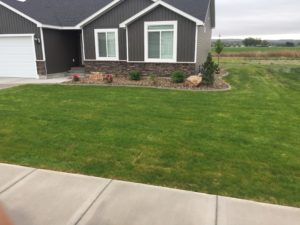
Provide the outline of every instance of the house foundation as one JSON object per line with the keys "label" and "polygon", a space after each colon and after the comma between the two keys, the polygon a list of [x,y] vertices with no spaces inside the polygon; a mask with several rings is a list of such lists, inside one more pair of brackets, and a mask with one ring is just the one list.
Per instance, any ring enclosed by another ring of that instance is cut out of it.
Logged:
{"label": "house foundation", "polygon": [[152,75],[165,76],[169,76],[175,71],[181,71],[188,75],[195,75],[195,63],[130,63],[123,61],[86,61],[84,62],[86,73],[95,72],[100,72],[112,74],[117,75],[127,75],[131,71],[140,71],[143,75],[147,76]]}

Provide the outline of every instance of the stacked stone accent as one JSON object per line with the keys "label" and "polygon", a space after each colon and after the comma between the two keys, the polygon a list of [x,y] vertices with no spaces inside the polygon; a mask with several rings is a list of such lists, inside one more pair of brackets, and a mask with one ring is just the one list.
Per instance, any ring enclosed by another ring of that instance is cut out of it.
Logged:
{"label": "stacked stone accent", "polygon": [[128,75],[129,72],[134,70],[139,71],[145,76],[152,75],[165,76],[169,76],[175,71],[181,71],[189,75],[195,75],[195,63],[130,63],[122,61],[85,61],[85,65],[86,73],[97,72],[109,73],[116,75]]}
{"label": "stacked stone accent", "polygon": [[43,76],[47,75],[46,66],[46,62],[42,61],[37,61],[36,63],[37,67],[37,71],[39,76]]}

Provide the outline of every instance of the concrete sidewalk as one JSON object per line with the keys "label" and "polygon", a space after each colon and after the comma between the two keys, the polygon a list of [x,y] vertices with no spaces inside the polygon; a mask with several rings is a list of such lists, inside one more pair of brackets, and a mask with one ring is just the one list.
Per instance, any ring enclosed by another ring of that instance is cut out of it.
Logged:
{"label": "concrete sidewalk", "polygon": [[71,80],[67,77],[58,78],[48,79],[40,79],[22,78],[10,78],[0,77],[0,90],[21,85],[28,84],[59,84],[69,80]]}
{"label": "concrete sidewalk", "polygon": [[4,164],[0,164],[0,201],[13,221],[15,225],[71,225],[75,224],[86,225],[190,225],[300,225],[300,209],[296,208],[273,205],[211,195],[133,183],[72,174],[62,173]]}

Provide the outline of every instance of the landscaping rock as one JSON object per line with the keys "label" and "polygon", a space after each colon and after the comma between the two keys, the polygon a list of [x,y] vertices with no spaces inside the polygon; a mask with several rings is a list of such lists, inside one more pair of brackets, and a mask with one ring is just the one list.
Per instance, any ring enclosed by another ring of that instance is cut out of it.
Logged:
{"label": "landscaping rock", "polygon": [[90,80],[93,81],[103,81],[104,79],[103,73],[97,72],[91,72],[90,76],[89,77]]}
{"label": "landscaping rock", "polygon": [[87,76],[82,78],[79,82],[75,82],[72,80],[64,83],[74,85],[74,84],[85,85],[85,84],[89,85],[99,85],[122,86],[128,86],[151,87],[173,89],[198,90],[202,90],[204,91],[211,90],[211,91],[218,90],[228,90],[230,86],[222,79],[223,75],[223,70],[220,75],[216,75],[215,84],[210,86],[203,84],[201,76],[196,75],[189,78],[195,78],[190,81],[186,81],[183,83],[174,83],[170,77],[161,77],[157,76],[153,77],[149,76],[141,76],[141,80],[129,80],[128,76],[118,75],[113,75],[113,79],[110,84],[103,78],[109,74],[100,73],[96,72],[92,73]]}
{"label": "landscaping rock", "polygon": [[186,80],[188,85],[194,87],[199,87],[202,81],[202,77],[194,75],[195,76],[191,76],[186,79],[188,80]]}

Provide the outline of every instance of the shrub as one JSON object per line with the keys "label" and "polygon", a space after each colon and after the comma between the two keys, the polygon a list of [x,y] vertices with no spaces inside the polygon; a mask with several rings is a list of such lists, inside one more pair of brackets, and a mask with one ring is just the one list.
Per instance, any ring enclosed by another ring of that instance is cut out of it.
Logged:
{"label": "shrub", "polygon": [[154,85],[158,84],[157,83],[157,75],[151,74],[149,77],[149,79],[152,83]]}
{"label": "shrub", "polygon": [[130,81],[131,80],[136,80],[137,81],[141,79],[141,73],[138,71],[131,71],[129,74]]}
{"label": "shrub", "polygon": [[72,76],[72,80],[75,82],[79,82],[80,80],[80,75],[79,74],[75,74]]}
{"label": "shrub", "polygon": [[217,64],[216,64],[213,62],[211,54],[209,53],[207,57],[207,58],[206,62],[202,65],[201,71],[203,79],[203,82],[208,85],[213,85],[214,83],[215,78],[214,76],[217,69]]}
{"label": "shrub", "polygon": [[185,80],[186,76],[184,72],[180,71],[176,71],[172,73],[171,77],[173,82],[176,83],[183,83]]}
{"label": "shrub", "polygon": [[107,74],[103,75],[103,80],[107,83],[112,83],[113,81],[113,75],[111,74]]}

